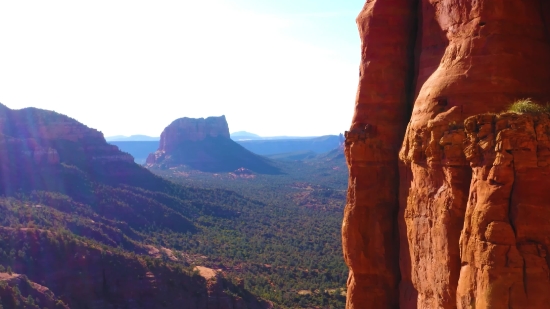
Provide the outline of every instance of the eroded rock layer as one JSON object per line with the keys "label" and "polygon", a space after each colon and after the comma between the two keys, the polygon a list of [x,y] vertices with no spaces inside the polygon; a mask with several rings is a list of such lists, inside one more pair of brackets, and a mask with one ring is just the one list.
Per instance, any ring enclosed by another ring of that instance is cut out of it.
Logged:
{"label": "eroded rock layer", "polygon": [[[343,227],[344,254],[350,269],[348,292],[348,308],[547,308],[550,294],[548,244],[550,214],[547,121],[548,115],[523,115],[503,112],[515,100],[528,97],[539,102],[550,102],[550,2],[537,0],[368,0],[357,20],[363,45],[360,83],[353,122],[346,141],[346,153],[350,170],[349,192]],[[402,143],[398,160],[395,156],[395,142]],[[399,231],[393,242],[388,242],[397,227]],[[399,282],[398,298],[396,292],[394,282]]]}

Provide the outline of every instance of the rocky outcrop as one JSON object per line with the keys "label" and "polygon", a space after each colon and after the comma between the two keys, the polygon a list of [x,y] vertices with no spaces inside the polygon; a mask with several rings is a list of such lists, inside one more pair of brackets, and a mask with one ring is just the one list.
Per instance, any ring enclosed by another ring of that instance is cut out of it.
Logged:
{"label": "rocky outcrop", "polygon": [[182,167],[207,172],[230,172],[243,167],[256,173],[269,174],[276,174],[280,171],[273,166],[269,160],[253,153],[238,144],[230,138],[228,126],[225,116],[194,119],[185,117],[175,120],[162,132],[158,150],[148,156],[145,166],[156,168]]}
{"label": "rocky outcrop", "polygon": [[470,117],[465,122],[465,158],[469,161],[473,171],[469,198],[459,244],[461,259],[460,275],[457,292],[457,308],[546,308],[550,302],[550,257],[548,253],[550,246],[550,193],[549,189],[550,161],[550,115],[521,115],[508,113],[497,115],[487,114]]}
{"label": "rocky outcrop", "polygon": [[17,308],[32,309],[42,307],[56,309],[69,309],[69,307],[56,297],[48,288],[31,281],[24,275],[12,273],[0,273],[0,304],[5,308]]}
{"label": "rocky outcrop", "polygon": [[180,143],[188,141],[201,141],[209,137],[218,137],[218,136],[230,139],[230,136],[228,124],[224,115],[219,117],[195,118],[184,117],[174,121],[168,126],[164,130],[161,135],[159,147],[159,151],[169,152],[177,148]]}
{"label": "rocky outcrop", "polygon": [[[33,161],[36,164],[40,164],[44,163],[52,165],[60,163],[60,158],[57,150],[48,146],[41,146],[35,139],[18,138],[8,137],[4,135],[0,135],[0,157],[8,158],[10,152],[16,150],[19,155],[26,157]],[[8,163],[5,160],[4,163]]]}
{"label": "rocky outcrop", "polygon": [[527,96],[544,103],[550,100],[550,2],[530,0],[446,0],[442,1],[374,0],[367,2],[357,20],[363,44],[359,87],[354,118],[350,130],[346,135],[346,154],[350,171],[350,182],[343,226],[344,255],[350,268],[347,308],[545,308],[550,290],[547,272],[550,262],[546,252],[550,208],[544,188],[549,186],[547,160],[547,115],[526,115],[502,113],[513,101]]}
{"label": "rocky outcrop", "polygon": [[237,286],[230,284],[224,278],[220,271],[205,267],[199,266],[195,267],[195,269],[206,282],[207,293],[208,297],[208,302],[207,309],[242,309],[251,308],[274,309],[272,302],[262,301],[258,301],[252,300],[252,304],[248,304],[243,298],[236,295],[231,295],[226,292],[237,289],[240,290],[244,290],[244,280],[240,279]]}

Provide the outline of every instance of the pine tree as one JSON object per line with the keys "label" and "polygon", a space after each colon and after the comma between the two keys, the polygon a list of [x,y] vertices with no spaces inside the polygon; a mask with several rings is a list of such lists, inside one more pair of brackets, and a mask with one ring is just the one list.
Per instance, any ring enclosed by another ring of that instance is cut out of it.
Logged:
{"label": "pine tree", "polygon": [[26,299],[27,304],[32,305],[34,305],[34,300],[32,296],[30,295],[28,295],[27,300]]}

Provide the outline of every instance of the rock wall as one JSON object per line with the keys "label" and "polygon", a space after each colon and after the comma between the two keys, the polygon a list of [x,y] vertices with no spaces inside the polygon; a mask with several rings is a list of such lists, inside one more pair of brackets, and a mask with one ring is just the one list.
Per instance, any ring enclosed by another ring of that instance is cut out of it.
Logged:
{"label": "rock wall", "polygon": [[547,233],[550,218],[550,202],[544,189],[550,186],[547,158],[547,116],[501,113],[515,100],[528,97],[540,102],[550,102],[550,2],[537,0],[368,0],[357,20],[362,41],[362,59],[356,108],[350,131],[346,135],[346,154],[350,171],[350,180],[342,233],[345,259],[351,270],[348,285],[348,308],[546,308],[550,291],[548,280]]}
{"label": "rock wall", "polygon": [[[363,39],[359,86],[351,130],[346,133],[345,151],[350,173],[347,204],[345,209],[342,229],[344,257],[350,269],[347,294],[347,308],[360,309],[366,304],[375,308],[391,308],[397,306],[399,277],[397,225],[394,219],[398,209],[398,201],[397,197],[399,180],[397,167],[398,153],[406,123],[407,111],[407,86],[410,82],[413,65],[409,62],[412,57],[414,10],[413,0],[394,1],[393,6],[382,6],[375,2],[368,3],[358,18],[359,31]],[[370,42],[377,42],[377,48],[372,48]]]}

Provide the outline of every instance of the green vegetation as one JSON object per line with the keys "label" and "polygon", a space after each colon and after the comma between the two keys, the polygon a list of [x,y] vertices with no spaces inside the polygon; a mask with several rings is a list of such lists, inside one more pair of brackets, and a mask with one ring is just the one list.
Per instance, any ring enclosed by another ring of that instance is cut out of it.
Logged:
{"label": "green vegetation", "polygon": [[534,102],[531,99],[527,98],[526,99],[522,99],[516,101],[510,105],[507,111],[509,112],[520,113],[533,114],[550,113],[550,105],[548,105],[548,104],[544,106]]}
{"label": "green vegetation", "polygon": [[[16,303],[32,308],[40,302],[40,307],[62,308],[66,304],[81,308],[88,306],[81,294],[105,281],[93,298],[114,305],[108,280],[102,278],[102,272],[142,280],[149,274],[156,275],[156,284],[164,286],[148,297],[157,304],[184,295],[204,295],[206,287],[205,279],[193,273],[194,266],[204,266],[220,270],[228,280],[224,282],[223,289],[246,300],[256,301],[256,295],[272,301],[279,308],[343,308],[346,299],[341,293],[347,278],[347,269],[341,256],[340,229],[347,185],[347,169],[341,150],[303,161],[293,161],[296,157],[287,157],[285,162],[268,161],[273,172],[261,175],[240,168],[236,149],[230,158],[235,165],[228,171],[217,173],[202,172],[181,167],[156,170],[157,175],[132,162],[114,147],[107,145],[99,135],[90,135],[79,140],[39,138],[41,133],[36,131],[36,123],[48,123],[51,117],[71,121],[54,113],[41,114],[39,110],[9,111],[2,131],[10,136],[1,155],[0,175],[0,264],[15,275],[25,275],[33,282],[48,287],[61,298],[50,306],[20,285],[3,284],[0,290],[1,303],[8,308],[17,308]],[[61,163],[50,163],[27,154],[35,142],[45,149],[55,149]],[[207,163],[202,171],[212,171]],[[28,136],[38,137],[29,141]]]}
{"label": "green vegetation", "polygon": [[[138,277],[143,279],[148,271],[168,279],[164,284],[182,287],[183,291],[191,290],[191,293],[202,292],[204,286],[202,278],[192,278],[191,268],[178,263],[137,255],[117,247],[110,247],[85,237],[80,237],[60,227],[48,230],[27,228],[12,228],[2,227],[0,231],[0,263],[13,266],[17,273],[26,273],[22,280],[10,280],[0,283],[0,297],[7,308],[34,308],[39,304],[43,304],[48,308],[67,308],[61,299],[56,299],[50,294],[37,291],[35,286],[27,277],[45,286],[54,287],[64,292],[62,298],[80,309],[81,298],[87,296],[96,299],[94,294],[81,294],[82,287],[94,287],[93,281],[104,276],[99,268],[109,273],[109,277],[118,280]],[[25,211],[30,217],[42,219],[53,224],[55,220],[63,220],[63,215],[54,210],[45,208],[35,211]],[[7,213],[11,220],[21,214],[21,209],[15,212],[8,210],[19,207],[28,208],[23,202],[13,199],[1,199],[2,209],[8,208]],[[103,285],[105,294],[110,293],[109,282],[105,281]],[[246,293],[235,291],[240,297],[249,297]],[[80,259],[79,263],[66,263]]]}
{"label": "green vegetation", "polygon": [[[233,173],[220,174],[202,173],[183,167],[152,171],[175,182],[204,189],[219,189],[230,190],[260,203],[238,208],[237,214],[227,217],[199,217],[195,222],[202,226],[200,234],[177,234],[151,231],[151,241],[158,245],[177,249],[185,252],[208,257],[201,262],[205,265],[214,268],[222,268],[230,276],[244,279],[246,288],[255,294],[288,308],[343,308],[346,298],[338,293],[331,292],[345,287],[348,272],[342,258],[340,230],[347,185],[347,167],[339,151],[306,161],[278,162],[277,167],[284,172],[280,175],[251,175],[239,176]],[[298,293],[301,291],[314,291],[310,293]]]}
{"label": "green vegetation", "polygon": [[[179,169],[159,170],[155,172],[183,185],[172,184],[150,174],[146,183],[143,179],[120,180],[117,187],[87,181],[83,176],[71,177],[72,183],[63,186],[67,194],[49,191],[22,191],[9,198],[0,199],[0,226],[14,228],[35,228],[61,235],[63,241],[52,239],[52,243],[83,242],[106,251],[141,260],[151,268],[172,265],[191,277],[193,266],[198,265],[222,270],[231,283],[244,279],[244,289],[271,301],[283,308],[343,308],[345,297],[332,291],[344,288],[348,272],[341,255],[340,228],[345,197],[347,174],[345,163],[330,156],[324,156],[319,159],[307,161],[280,162],[278,166],[284,173],[277,175],[238,175],[234,173],[215,174]],[[21,260],[32,270],[36,261],[29,249],[37,246],[21,244],[14,247],[12,240],[1,243],[0,239],[0,263],[10,269]],[[180,260],[174,263],[165,253],[156,258],[147,253],[146,245],[171,249]],[[82,170],[73,165],[62,165],[57,173],[64,175],[83,175]],[[95,179],[106,179],[108,170],[96,169]],[[136,172],[142,179],[145,171],[140,168]],[[63,263],[63,253],[57,258]],[[299,291],[312,291],[305,295]],[[72,248],[67,243],[62,248]],[[22,272],[32,277],[28,271]],[[69,252],[77,249],[64,249]]]}

